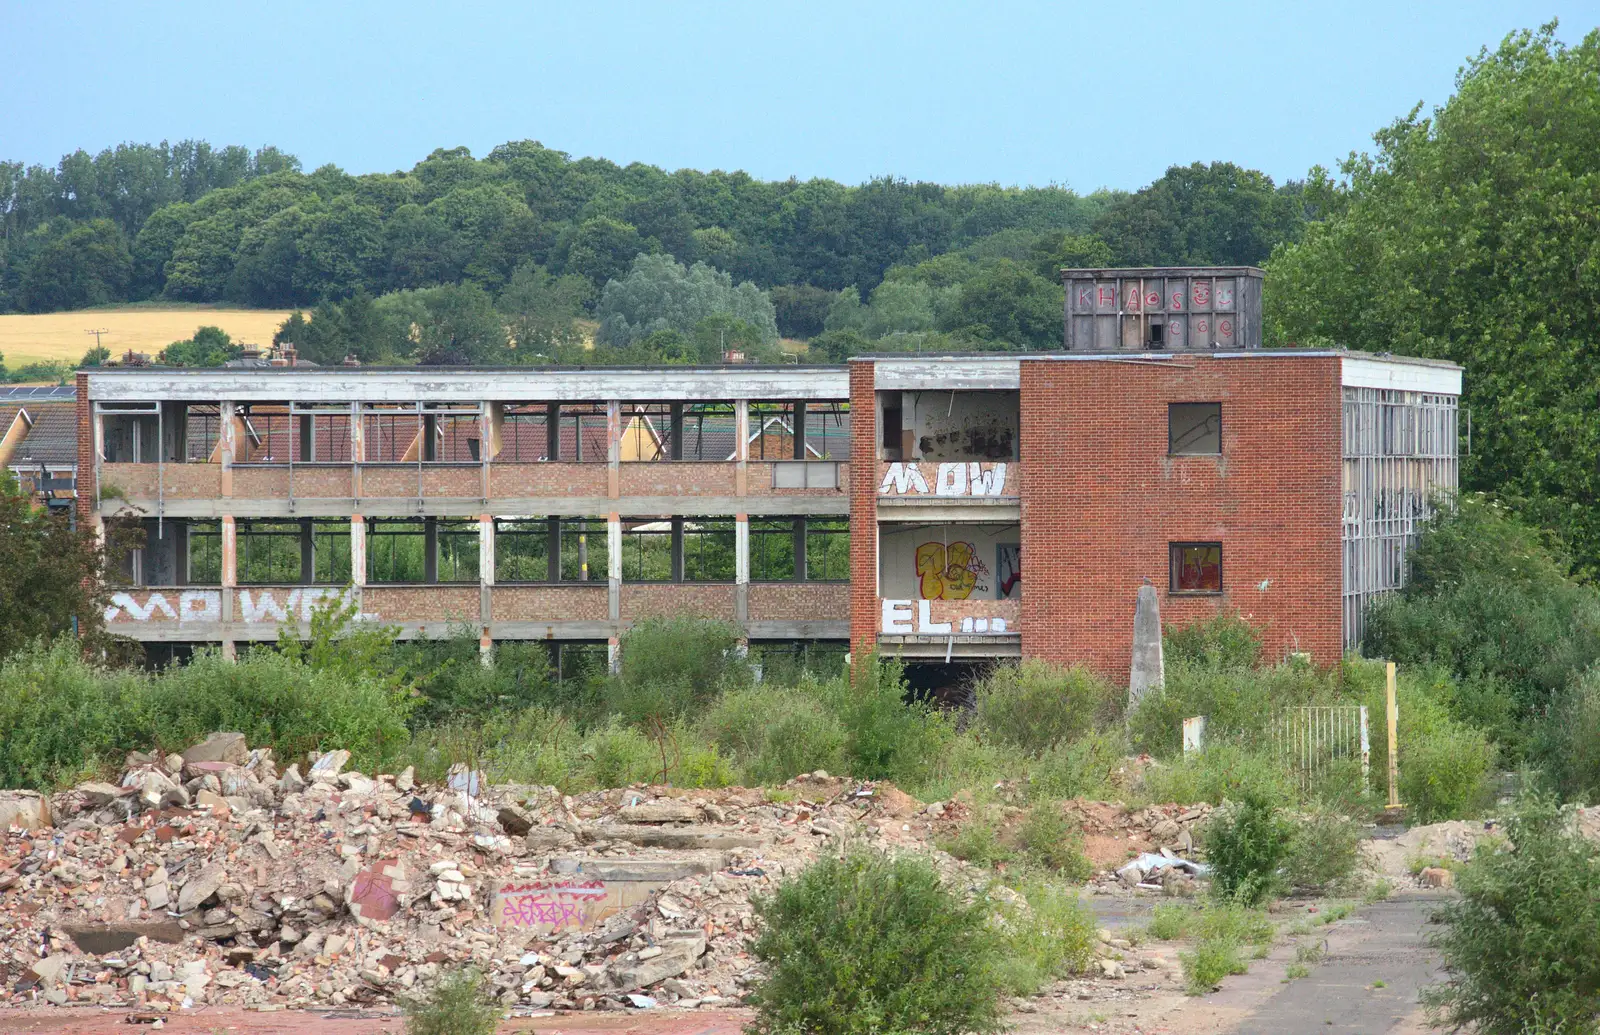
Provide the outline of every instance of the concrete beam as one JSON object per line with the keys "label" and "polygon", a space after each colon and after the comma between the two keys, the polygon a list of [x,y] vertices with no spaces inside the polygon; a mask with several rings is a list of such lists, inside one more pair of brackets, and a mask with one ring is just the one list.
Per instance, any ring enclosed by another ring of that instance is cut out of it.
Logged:
{"label": "concrete beam", "polygon": [[965,356],[956,361],[950,359],[874,357],[875,389],[885,391],[1015,390],[1020,388],[1020,360],[1014,356]]}
{"label": "concrete beam", "polygon": [[[444,497],[424,497],[419,508],[417,497],[366,498],[332,497],[320,498],[298,497],[291,501],[280,498],[244,498],[185,500],[166,499],[163,512],[167,518],[217,518],[228,514],[243,517],[346,517],[355,512],[374,517],[409,517],[426,516],[475,518],[486,512],[501,517],[538,516],[603,517],[614,511],[625,516],[732,516],[743,512],[753,516],[848,515],[850,501],[843,493],[813,496],[728,497],[710,496],[625,497],[614,500],[607,497],[525,497],[492,499]],[[104,501],[106,516],[154,514],[158,502],[154,497]],[[1011,504],[1008,514],[1005,507],[985,507],[971,520],[1016,522],[1018,507]],[[896,509],[907,516],[894,520],[938,520],[928,515],[941,508],[921,506]]]}
{"label": "concrete beam", "polygon": [[[457,402],[589,402],[601,400],[702,401],[730,399],[774,399],[843,400],[849,396],[847,371],[842,367],[764,367],[543,370],[524,368],[478,368],[461,370],[361,368],[189,369],[119,368],[88,371],[90,394],[99,403],[143,400],[329,403],[351,401],[374,403]],[[950,387],[948,370],[940,387]]]}

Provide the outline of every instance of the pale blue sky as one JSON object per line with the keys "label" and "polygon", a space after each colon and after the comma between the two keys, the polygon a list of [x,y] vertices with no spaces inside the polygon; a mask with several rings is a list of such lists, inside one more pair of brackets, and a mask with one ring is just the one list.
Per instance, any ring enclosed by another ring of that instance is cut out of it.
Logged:
{"label": "pale blue sky", "polygon": [[330,161],[353,173],[408,168],[435,147],[465,145],[480,157],[499,142],[528,138],[571,153],[678,167],[743,169],[761,178],[826,176],[851,183],[882,173],[939,181],[1138,188],[1173,164],[1224,159],[1262,169],[1280,181],[1369,145],[1372,132],[1416,104],[1443,102],[1464,59],[1509,32],[1561,16],[1560,38],[1574,44],[1600,20],[1595,0],[1323,3],[950,3],[523,3],[141,2],[0,0],[5,56],[0,63],[0,157],[53,164],[65,151],[136,141],[201,137],[216,143],[273,144],[300,156],[308,169]]}

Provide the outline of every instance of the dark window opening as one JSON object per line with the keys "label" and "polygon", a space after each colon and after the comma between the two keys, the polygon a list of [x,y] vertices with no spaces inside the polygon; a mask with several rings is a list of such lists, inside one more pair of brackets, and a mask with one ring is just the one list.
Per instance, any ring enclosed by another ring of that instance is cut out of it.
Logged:
{"label": "dark window opening", "polygon": [[813,581],[842,581],[849,579],[849,527],[847,518],[809,518],[806,527],[806,578]]}
{"label": "dark window opening", "polygon": [[1164,331],[1165,329],[1164,324],[1152,322],[1149,326],[1149,345],[1153,348],[1158,348],[1163,347],[1165,340]]}
{"label": "dark window opening", "polygon": [[902,448],[903,410],[899,404],[891,405],[885,404],[882,411],[881,438],[881,446],[894,457],[898,457]]}
{"label": "dark window opening", "polygon": [[1169,455],[1219,455],[1222,451],[1221,424],[1221,403],[1170,403],[1169,408]]}
{"label": "dark window opening", "polygon": [[1170,547],[1170,591],[1174,593],[1186,593],[1201,594],[1222,592],[1222,547],[1220,543],[1173,543]]}

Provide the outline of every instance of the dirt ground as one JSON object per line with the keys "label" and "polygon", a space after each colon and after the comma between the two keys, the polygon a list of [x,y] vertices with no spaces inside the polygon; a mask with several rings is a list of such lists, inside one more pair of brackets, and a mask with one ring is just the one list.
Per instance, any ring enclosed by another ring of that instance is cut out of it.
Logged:
{"label": "dirt ground", "polygon": [[[128,1035],[155,1030],[164,1032],[226,1035],[401,1035],[405,1027],[403,1018],[394,1012],[364,1011],[293,1011],[259,1012],[230,1008],[206,1008],[167,1015],[160,1030],[136,1020],[151,1015],[134,1011],[48,1008],[0,1014],[0,1033],[20,1035]],[[591,1032],[612,1035],[738,1035],[751,1016],[744,1011],[661,1011],[620,1013],[553,1014],[508,1020],[500,1026],[501,1033],[534,1032],[544,1035]]]}

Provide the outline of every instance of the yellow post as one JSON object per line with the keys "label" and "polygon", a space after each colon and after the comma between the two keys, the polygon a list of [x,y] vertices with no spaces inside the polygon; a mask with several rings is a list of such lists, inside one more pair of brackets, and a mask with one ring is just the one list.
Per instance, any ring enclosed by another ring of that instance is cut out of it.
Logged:
{"label": "yellow post", "polygon": [[1388,809],[1398,809],[1402,807],[1398,796],[1398,769],[1397,728],[1398,718],[1396,664],[1391,661],[1386,664],[1386,705],[1388,740]]}

